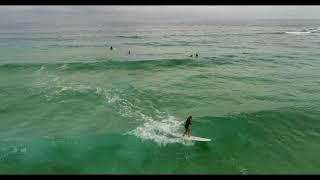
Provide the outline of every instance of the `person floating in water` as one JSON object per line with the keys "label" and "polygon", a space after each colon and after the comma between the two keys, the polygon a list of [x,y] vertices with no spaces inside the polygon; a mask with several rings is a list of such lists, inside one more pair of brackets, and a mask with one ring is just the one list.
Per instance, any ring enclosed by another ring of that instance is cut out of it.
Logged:
{"label": "person floating in water", "polygon": [[111,45],[110,50],[113,50],[113,47]]}
{"label": "person floating in water", "polygon": [[183,134],[183,136],[188,135],[189,138],[190,136],[190,132],[189,125],[191,125],[191,122],[192,116],[190,115],[185,122],[185,126],[184,124],[185,128],[185,130]]}
{"label": "person floating in water", "polygon": [[129,49],[128,53],[130,56],[131,53]]}
{"label": "person floating in water", "polygon": [[195,56],[198,57],[198,53],[196,53]]}

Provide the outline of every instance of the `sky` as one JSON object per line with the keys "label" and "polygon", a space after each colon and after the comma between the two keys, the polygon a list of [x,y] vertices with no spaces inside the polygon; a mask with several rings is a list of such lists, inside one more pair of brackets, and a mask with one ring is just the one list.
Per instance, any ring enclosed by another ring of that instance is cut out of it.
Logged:
{"label": "sky", "polygon": [[86,22],[107,21],[120,22],[124,21],[133,22],[159,22],[182,21],[201,21],[224,20],[251,19],[320,19],[320,6],[0,6],[0,23],[38,22]]}

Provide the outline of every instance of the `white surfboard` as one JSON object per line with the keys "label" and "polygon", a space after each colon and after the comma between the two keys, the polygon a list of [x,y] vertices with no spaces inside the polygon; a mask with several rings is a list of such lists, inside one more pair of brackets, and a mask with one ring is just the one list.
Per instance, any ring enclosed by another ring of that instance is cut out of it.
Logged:
{"label": "white surfboard", "polygon": [[211,139],[199,137],[193,136],[187,137],[189,136],[184,136],[180,134],[179,135],[177,134],[173,134],[177,137],[185,139],[183,140],[195,141],[206,142],[211,141]]}
{"label": "white surfboard", "polygon": [[211,139],[199,137],[193,136],[188,137],[186,136],[182,138],[186,139],[184,140],[198,141],[206,142],[211,141]]}

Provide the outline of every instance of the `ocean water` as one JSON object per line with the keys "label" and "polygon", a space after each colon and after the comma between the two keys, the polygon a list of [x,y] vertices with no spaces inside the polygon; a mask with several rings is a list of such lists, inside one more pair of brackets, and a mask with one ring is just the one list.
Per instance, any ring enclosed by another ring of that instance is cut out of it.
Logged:
{"label": "ocean water", "polygon": [[[108,174],[261,174],[278,173],[282,174],[319,173],[320,163],[320,40],[319,21],[292,20],[284,21],[267,21],[216,23],[122,24],[68,25],[45,26],[30,23],[17,26],[0,26],[0,174],[95,174],[99,173]],[[172,135],[183,132],[183,123],[189,115],[193,116],[191,128],[191,135],[210,138],[211,142],[184,142]],[[197,52],[200,57],[188,57]],[[110,46],[115,47],[111,52]]]}

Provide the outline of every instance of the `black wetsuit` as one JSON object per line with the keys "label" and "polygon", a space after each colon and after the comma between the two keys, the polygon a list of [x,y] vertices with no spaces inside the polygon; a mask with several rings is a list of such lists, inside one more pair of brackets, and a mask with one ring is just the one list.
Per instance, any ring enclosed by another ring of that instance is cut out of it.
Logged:
{"label": "black wetsuit", "polygon": [[191,119],[187,119],[185,123],[185,128],[188,129],[189,127],[190,124],[191,126]]}

